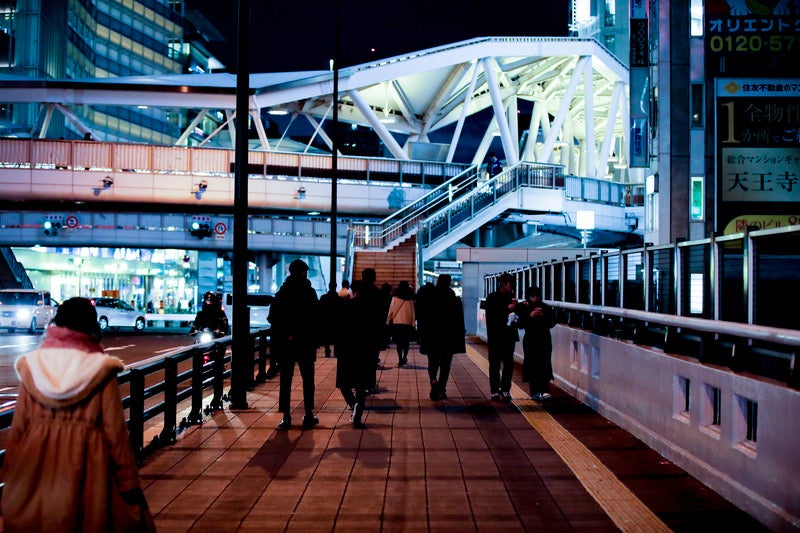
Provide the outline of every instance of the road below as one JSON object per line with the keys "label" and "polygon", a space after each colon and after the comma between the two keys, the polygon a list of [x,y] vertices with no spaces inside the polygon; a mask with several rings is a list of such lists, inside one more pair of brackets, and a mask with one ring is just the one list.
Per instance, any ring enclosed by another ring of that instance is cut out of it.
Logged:
{"label": "road below", "polygon": [[[194,339],[188,335],[187,331],[175,329],[159,329],[151,328],[141,332],[119,330],[106,332],[103,339],[102,343],[107,353],[121,359],[126,365],[166,353],[172,350],[192,344]],[[5,398],[16,395],[19,384],[13,365],[16,358],[36,348],[41,342],[42,334],[16,333],[0,332],[0,398]]]}

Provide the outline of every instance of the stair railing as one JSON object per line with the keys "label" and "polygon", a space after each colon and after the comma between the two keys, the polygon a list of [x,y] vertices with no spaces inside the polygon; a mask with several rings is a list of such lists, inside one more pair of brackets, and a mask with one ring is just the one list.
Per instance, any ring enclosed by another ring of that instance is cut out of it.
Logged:
{"label": "stair railing", "polygon": [[349,230],[353,232],[353,244],[355,248],[368,249],[382,249],[406,235],[413,233],[416,229],[419,221],[445,206],[452,199],[467,193],[480,179],[480,169],[479,165],[474,165],[438,186],[420,198],[380,221],[375,223],[365,222],[354,222]]}
{"label": "stair railing", "polygon": [[482,181],[474,188],[449,202],[441,209],[419,223],[418,242],[422,249],[428,248],[439,238],[450,233],[456,227],[467,222],[497,203],[501,199],[523,187],[532,187],[552,189],[564,187],[563,166],[539,163],[520,162],[491,179]]}

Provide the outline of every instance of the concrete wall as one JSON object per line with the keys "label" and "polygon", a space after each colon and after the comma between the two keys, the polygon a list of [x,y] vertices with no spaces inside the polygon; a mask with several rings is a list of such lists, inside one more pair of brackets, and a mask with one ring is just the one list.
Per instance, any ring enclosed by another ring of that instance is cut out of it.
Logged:
{"label": "concrete wall", "polygon": [[[596,410],[605,417],[633,434],[659,453],[774,530],[785,531],[800,529],[800,484],[797,479],[800,454],[800,392],[768,379],[749,377],[724,368],[700,364],[695,359],[671,354],[563,326],[553,328],[553,364],[557,385]],[[746,399],[757,403],[757,443],[746,439]],[[713,388],[720,392],[720,424],[713,425]],[[689,410],[685,410],[687,381],[689,393]],[[519,344],[517,354],[521,358],[522,350]]]}

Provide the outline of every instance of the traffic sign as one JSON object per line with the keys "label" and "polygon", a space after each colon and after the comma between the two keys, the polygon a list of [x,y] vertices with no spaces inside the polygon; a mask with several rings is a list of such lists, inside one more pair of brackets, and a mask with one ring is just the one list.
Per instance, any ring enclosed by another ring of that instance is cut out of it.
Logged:
{"label": "traffic sign", "polygon": [[214,228],[214,232],[218,235],[224,235],[226,232],[227,228],[225,223],[223,222],[219,222],[215,224]]}
{"label": "traffic sign", "polygon": [[70,215],[66,218],[65,222],[65,226],[68,228],[76,228],[78,224],[78,220],[76,216],[74,215]]}

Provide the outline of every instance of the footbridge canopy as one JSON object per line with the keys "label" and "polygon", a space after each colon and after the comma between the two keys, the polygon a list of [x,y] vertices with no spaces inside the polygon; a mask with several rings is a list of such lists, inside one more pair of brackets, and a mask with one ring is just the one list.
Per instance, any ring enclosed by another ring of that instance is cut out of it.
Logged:
{"label": "footbridge canopy", "polygon": [[[520,161],[545,162],[564,165],[567,173],[601,179],[627,166],[628,98],[628,69],[597,41],[591,39],[543,37],[489,37],[463,41],[338,70],[339,121],[371,127],[393,158],[453,161],[456,149],[467,149],[473,164],[484,160],[496,135],[502,141],[502,156],[510,165]],[[36,136],[46,137],[49,118],[55,110],[61,112],[82,132],[93,133],[74,110],[79,105],[166,107],[197,110],[197,115],[174,143],[183,146],[206,113],[221,113],[225,122],[202,142],[224,146],[233,136],[219,136],[226,127],[232,131],[235,114],[236,76],[223,73],[65,80],[0,77],[0,101],[7,103],[42,103],[48,114]],[[334,73],[327,71],[250,74],[249,108],[258,132],[260,149],[286,151],[291,142],[268,137],[260,118],[262,111],[292,114],[288,128],[304,119],[329,147],[333,146],[322,125],[332,117]],[[484,118],[482,135],[476,141],[463,135],[465,122],[479,115]],[[521,106],[530,109],[530,124],[523,124],[517,119]],[[308,150],[309,146],[294,146],[298,150]]]}

